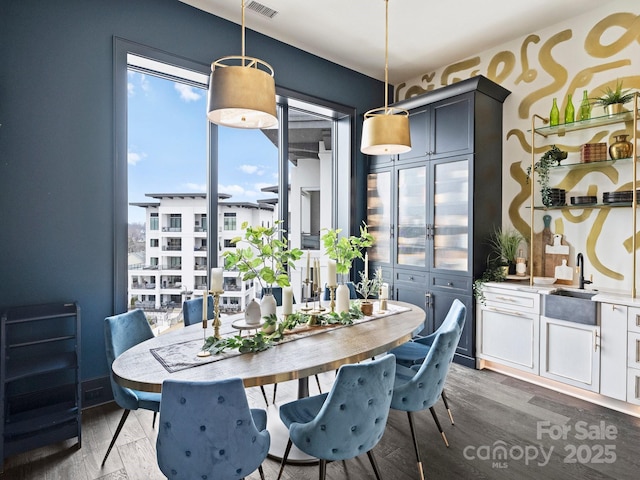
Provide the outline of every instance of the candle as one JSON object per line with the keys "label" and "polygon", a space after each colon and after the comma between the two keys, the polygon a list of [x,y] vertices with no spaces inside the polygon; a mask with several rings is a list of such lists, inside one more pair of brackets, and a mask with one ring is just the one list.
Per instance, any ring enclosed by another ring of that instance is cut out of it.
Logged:
{"label": "candle", "polygon": [[328,273],[327,277],[328,286],[333,287],[337,285],[336,261],[331,259],[329,259],[327,264],[328,268]]}
{"label": "candle", "polygon": [[207,312],[207,308],[208,292],[205,290],[204,294],[203,292],[202,314],[203,328],[206,328],[207,321],[208,319]]}
{"label": "candle", "polygon": [[211,290],[214,292],[219,292],[223,291],[223,268],[211,268]]}
{"label": "candle", "polygon": [[368,253],[365,253],[364,262],[364,275],[365,279],[367,279],[369,278],[368,271]]}
{"label": "candle", "polygon": [[293,313],[293,291],[291,287],[283,287],[282,294],[282,304],[283,308],[282,311],[283,315],[288,315]]}
{"label": "candle", "polygon": [[321,285],[320,266],[320,263],[318,258],[316,261],[317,261],[317,289],[318,291],[322,288]]}
{"label": "candle", "polygon": [[307,285],[309,283],[310,263],[310,254],[308,250],[307,254],[306,271],[306,281]]}
{"label": "candle", "polygon": [[383,283],[381,287],[380,299],[388,299],[388,290],[389,288],[388,283]]}

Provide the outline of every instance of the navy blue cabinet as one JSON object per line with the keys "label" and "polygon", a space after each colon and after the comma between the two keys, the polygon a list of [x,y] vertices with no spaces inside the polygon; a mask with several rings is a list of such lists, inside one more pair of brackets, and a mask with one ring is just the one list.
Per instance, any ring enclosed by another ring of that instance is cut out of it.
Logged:
{"label": "navy blue cabinet", "polygon": [[4,408],[0,413],[0,425],[2,441],[0,445],[0,472],[6,457],[67,439],[77,437],[79,447],[81,443],[81,410],[79,354],[80,350],[80,308],[77,303],[64,303],[14,307],[2,312],[0,327],[0,394]]}

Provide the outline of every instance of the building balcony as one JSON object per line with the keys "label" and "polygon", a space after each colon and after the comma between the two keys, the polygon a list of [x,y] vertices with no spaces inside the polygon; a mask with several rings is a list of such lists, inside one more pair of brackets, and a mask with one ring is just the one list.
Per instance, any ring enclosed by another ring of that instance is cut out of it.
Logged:
{"label": "building balcony", "polygon": [[164,251],[181,251],[182,249],[181,244],[180,246],[176,246],[168,245],[167,246],[163,246],[162,249]]}
{"label": "building balcony", "polygon": [[162,230],[164,232],[182,232],[182,231],[181,227],[163,227]]}

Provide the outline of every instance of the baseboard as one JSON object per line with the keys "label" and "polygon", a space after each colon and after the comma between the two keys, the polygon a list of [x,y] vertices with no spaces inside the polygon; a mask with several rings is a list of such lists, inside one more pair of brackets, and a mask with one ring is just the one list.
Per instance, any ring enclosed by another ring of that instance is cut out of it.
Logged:
{"label": "baseboard", "polygon": [[113,396],[111,387],[110,378],[106,376],[83,381],[81,385],[82,405],[83,409],[89,408],[113,401]]}

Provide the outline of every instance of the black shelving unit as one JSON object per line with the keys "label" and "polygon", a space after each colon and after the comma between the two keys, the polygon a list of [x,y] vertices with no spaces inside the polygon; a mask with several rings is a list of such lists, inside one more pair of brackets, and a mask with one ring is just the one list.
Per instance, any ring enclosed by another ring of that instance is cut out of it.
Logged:
{"label": "black shelving unit", "polygon": [[81,407],[79,354],[80,350],[80,308],[77,303],[60,303],[8,308],[2,312],[0,324],[0,394],[3,406],[0,415],[1,442],[0,447],[0,473],[3,469],[5,458],[26,451],[71,438],[77,437],[78,449],[81,445]]}

